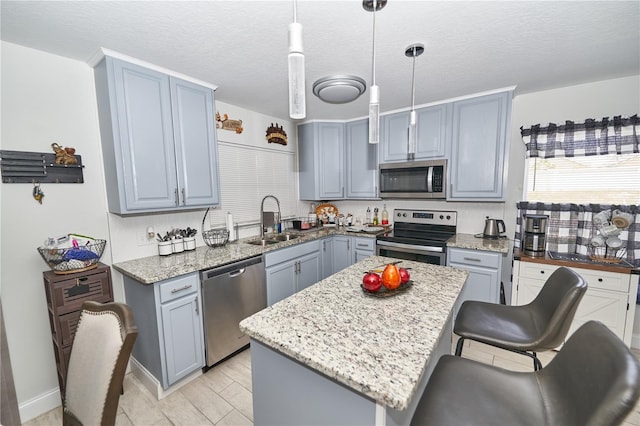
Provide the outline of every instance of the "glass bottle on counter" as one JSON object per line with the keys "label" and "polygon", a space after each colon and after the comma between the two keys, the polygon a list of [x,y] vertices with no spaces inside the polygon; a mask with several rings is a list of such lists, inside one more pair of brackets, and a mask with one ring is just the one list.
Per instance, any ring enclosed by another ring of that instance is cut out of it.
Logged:
{"label": "glass bottle on counter", "polygon": [[365,224],[367,224],[371,223],[371,211],[369,207],[367,207],[366,214]]}
{"label": "glass bottle on counter", "polygon": [[310,209],[308,215],[309,226],[314,227],[316,226],[317,219],[315,203],[311,203]]}
{"label": "glass bottle on counter", "polygon": [[381,223],[383,226],[389,224],[389,219],[388,212],[386,206],[386,204],[383,205],[383,210],[381,216]]}
{"label": "glass bottle on counter", "polygon": [[378,219],[378,207],[374,208],[373,219],[373,225],[376,226],[377,226],[379,222]]}

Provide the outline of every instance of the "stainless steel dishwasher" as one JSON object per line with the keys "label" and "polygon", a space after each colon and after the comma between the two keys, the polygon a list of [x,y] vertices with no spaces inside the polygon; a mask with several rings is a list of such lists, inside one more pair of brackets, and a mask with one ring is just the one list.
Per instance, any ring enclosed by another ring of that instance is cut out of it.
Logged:
{"label": "stainless steel dishwasher", "polygon": [[201,280],[203,301],[206,363],[208,367],[212,366],[245,346],[249,344],[249,337],[240,331],[239,322],[266,307],[266,289],[264,264],[261,255],[231,264],[212,269],[201,271]]}

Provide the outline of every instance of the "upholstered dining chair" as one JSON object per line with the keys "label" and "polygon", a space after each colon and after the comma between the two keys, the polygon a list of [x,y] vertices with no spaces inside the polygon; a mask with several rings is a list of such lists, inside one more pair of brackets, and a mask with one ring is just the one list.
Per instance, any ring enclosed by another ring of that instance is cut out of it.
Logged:
{"label": "upholstered dining chair", "polygon": [[531,372],[515,372],[452,355],[444,355],[438,361],[415,411],[411,425],[461,426],[468,425],[558,425],[594,426],[619,425],[633,409],[640,395],[640,364],[637,359],[620,339],[601,323],[590,320],[577,330],[569,339],[548,365],[540,370]]}
{"label": "upholstered dining chair", "polygon": [[64,402],[63,425],[114,425],[120,395],[123,388],[123,381],[128,361],[138,333],[135,325],[132,311],[125,303],[110,303],[84,302],[72,346],[66,380],[66,392]]}
{"label": "upholstered dining chair", "polygon": [[469,339],[528,356],[533,359],[535,371],[543,367],[537,356],[537,352],[551,350],[560,346],[566,337],[580,302],[587,289],[587,283],[580,275],[565,267],[560,267],[551,274],[534,300],[526,305],[512,306],[476,301],[466,301],[462,304],[454,323],[454,333],[459,336],[455,354],[461,356],[464,340]]}

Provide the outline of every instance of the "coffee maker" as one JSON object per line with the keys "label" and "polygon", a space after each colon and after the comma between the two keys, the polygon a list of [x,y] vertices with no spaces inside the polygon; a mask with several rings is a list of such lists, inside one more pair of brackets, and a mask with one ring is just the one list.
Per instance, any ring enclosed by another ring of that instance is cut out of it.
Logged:
{"label": "coffee maker", "polygon": [[546,233],[548,218],[546,215],[526,215],[525,219],[523,244],[522,247],[523,254],[533,257],[542,257],[545,255],[546,247]]}

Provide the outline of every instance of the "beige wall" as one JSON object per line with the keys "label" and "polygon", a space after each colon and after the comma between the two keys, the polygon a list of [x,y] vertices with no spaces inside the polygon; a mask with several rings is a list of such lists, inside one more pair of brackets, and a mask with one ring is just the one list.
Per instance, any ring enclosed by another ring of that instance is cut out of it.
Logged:
{"label": "beige wall", "polygon": [[[76,232],[108,239],[115,238],[114,243],[125,245],[127,238],[136,238],[126,230],[135,231],[147,223],[110,218],[107,214],[100,144],[92,70],[86,64],[8,43],[1,42],[2,149],[42,152],[48,152],[52,142],[75,147],[85,163],[84,184],[42,184],[45,196],[42,206],[31,198],[31,184],[0,184],[0,289],[22,421],[26,421],[59,404],[54,360],[41,273],[48,268],[35,250],[47,236]],[[640,112],[640,76],[515,96],[513,104],[511,144],[509,163],[508,201],[504,203],[438,203],[414,206],[411,202],[405,207],[438,208],[461,211],[461,232],[481,232],[485,214],[504,219],[508,224],[508,235],[512,237],[515,223],[515,203],[521,199],[524,158],[524,150],[519,133],[519,127],[546,121],[579,120],[620,114],[627,115]],[[173,224],[202,219],[199,212],[196,217],[168,215],[160,220]],[[122,299],[121,280],[117,279],[113,283],[117,301]],[[353,209],[366,209],[367,202],[358,202],[351,205]],[[102,261],[111,264],[112,254],[107,251]]]}

